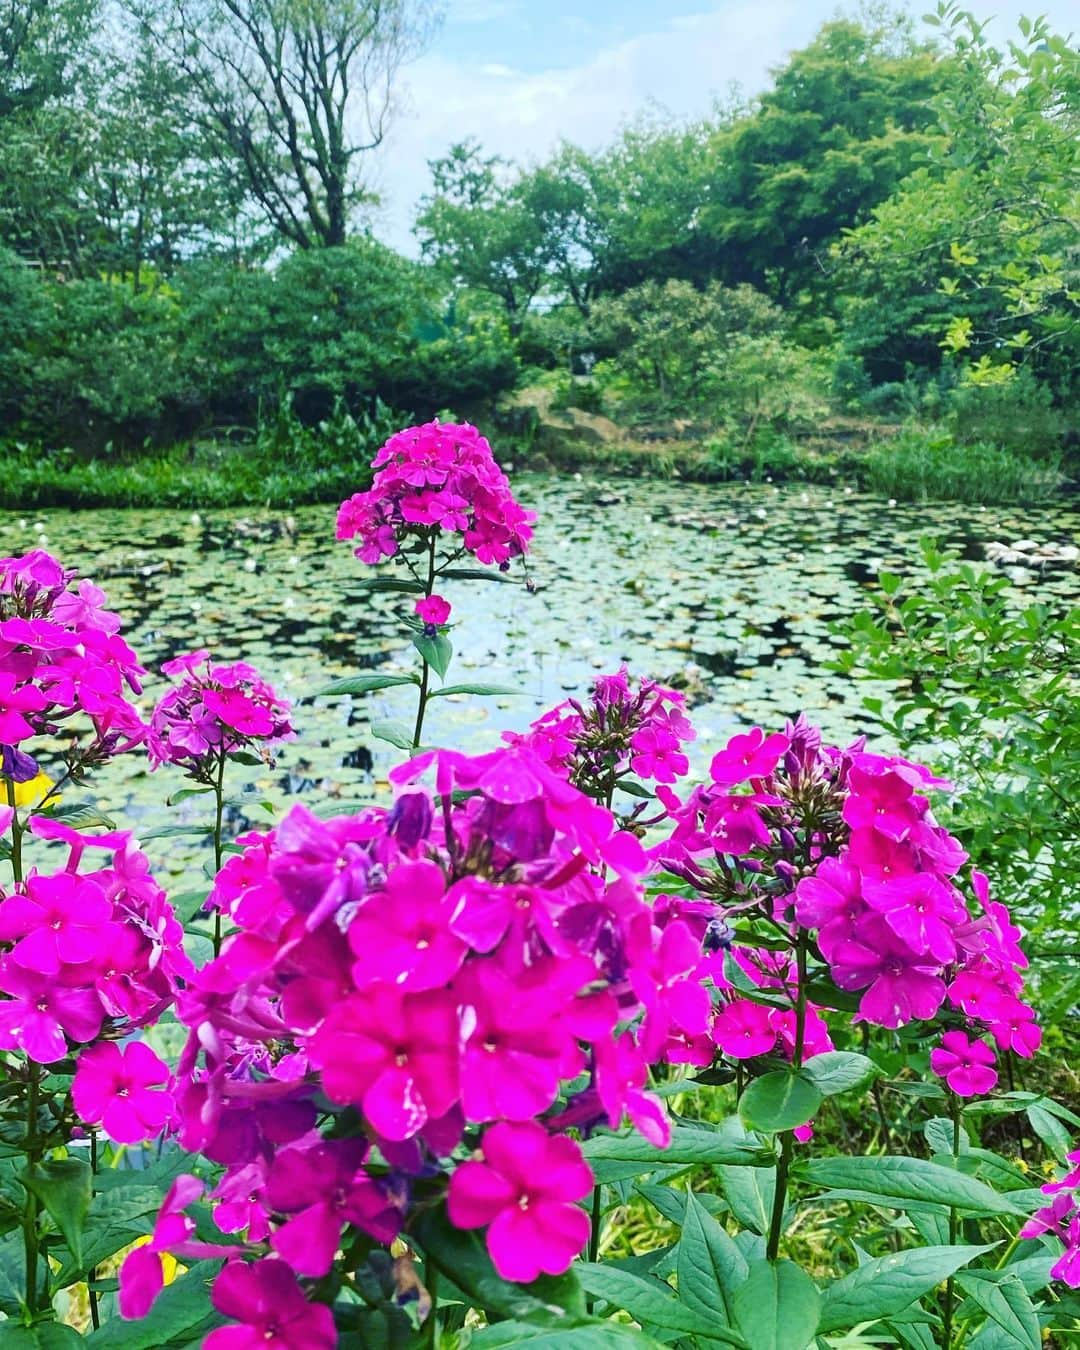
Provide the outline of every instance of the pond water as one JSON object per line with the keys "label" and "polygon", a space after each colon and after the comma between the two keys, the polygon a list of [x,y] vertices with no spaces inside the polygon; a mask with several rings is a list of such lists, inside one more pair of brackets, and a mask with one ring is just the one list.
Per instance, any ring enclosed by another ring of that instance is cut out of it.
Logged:
{"label": "pond water", "polygon": [[[919,538],[926,533],[976,559],[990,539],[1076,542],[1080,515],[1066,503],[1036,512],[951,505],[896,505],[840,487],[691,484],[515,474],[516,495],[540,514],[530,568],[537,592],[528,594],[515,568],[511,584],[454,581],[441,588],[454,605],[454,660],[448,680],[506,683],[522,691],[520,698],[435,700],[424,739],[477,751],[494,746],[502,729],[523,727],[543,710],[622,663],[664,681],[687,681],[699,736],[694,752],[702,766],[732,728],[758,721],[773,725],[803,709],[841,741],[873,726],[861,700],[879,691],[823,669],[840,642],[829,626],[867,604],[879,569],[909,574],[917,563]],[[369,571],[334,537],[334,507],[283,512],[47,511],[26,518],[0,513],[0,557],[42,544],[103,586],[124,620],[124,634],[151,671],[145,706],[163,687],[156,673],[163,659],[205,645],[221,660],[249,659],[297,704],[329,680],[362,670],[396,674],[416,668],[397,618],[411,598],[365,591],[355,583]],[[270,819],[255,803],[264,799],[279,810],[291,800],[361,802],[385,791],[385,774],[401,754],[368,734],[373,718],[411,719],[416,691],[409,686],[354,699],[318,699],[296,708],[297,740],[281,749],[274,770],[235,769],[233,795],[248,794],[232,811],[232,829]],[[185,784],[178,770],[148,774],[144,757],[130,754],[97,775],[85,794],[137,832],[200,819],[206,801],[194,798],[167,809],[164,798]],[[156,839],[149,847],[164,880],[174,882],[206,858],[202,842],[189,838]],[[1018,584],[1041,595],[1080,595],[1080,577],[1074,572],[1018,575]]]}

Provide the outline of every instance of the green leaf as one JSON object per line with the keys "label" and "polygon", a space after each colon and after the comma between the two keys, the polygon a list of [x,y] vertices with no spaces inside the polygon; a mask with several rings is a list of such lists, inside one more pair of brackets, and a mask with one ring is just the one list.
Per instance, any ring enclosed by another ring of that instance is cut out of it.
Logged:
{"label": "green leaf", "polygon": [[997,1281],[982,1279],[973,1273],[959,1277],[958,1282],[964,1290],[1008,1337],[1010,1343],[1027,1350],[1040,1350],[1042,1342],[1038,1316],[1022,1283],[1015,1276]]}
{"label": "green leaf", "polygon": [[477,1232],[454,1229],[442,1208],[425,1211],[417,1220],[414,1231],[427,1257],[468,1297],[488,1313],[500,1318],[535,1321],[542,1318],[549,1324],[552,1316],[586,1318],[587,1310],[574,1265],[564,1276],[544,1277],[528,1285],[504,1281],[495,1270],[483,1239]]}
{"label": "green leaf", "polygon": [[831,1051],[814,1056],[802,1068],[802,1074],[812,1082],[824,1096],[831,1096],[860,1087],[883,1073],[868,1056],[853,1052]]}
{"label": "green leaf", "polygon": [[363,577],[352,584],[364,589],[382,592],[394,592],[408,594],[424,594],[424,586],[419,581],[403,577],[384,576],[376,575]]}
{"label": "green leaf", "polygon": [[43,1204],[61,1232],[76,1263],[81,1264],[83,1227],[89,1210],[92,1196],[92,1174],[89,1164],[84,1160],[76,1158],[43,1161],[34,1172],[21,1175],[19,1179]]}
{"label": "green leaf", "polygon": [[520,1321],[501,1322],[472,1335],[468,1345],[490,1350],[525,1344],[537,1350],[624,1350],[652,1350],[660,1344],[637,1328],[630,1325],[592,1320],[569,1319],[564,1327],[544,1327]]}
{"label": "green leaf", "polygon": [[826,1288],[819,1330],[823,1332],[847,1329],[859,1324],[893,1316],[903,1311],[962,1267],[992,1248],[992,1246],[933,1246],[906,1250],[870,1260]]}
{"label": "green leaf", "polygon": [[84,1339],[83,1344],[97,1350],[151,1350],[174,1345],[185,1346],[200,1344],[209,1331],[225,1321],[214,1309],[210,1301],[210,1285],[220,1268],[221,1262],[200,1261],[164,1289],[145,1318],[129,1322],[115,1317]]}
{"label": "green leaf", "polygon": [[414,747],[412,731],[404,724],[398,721],[389,719],[379,719],[371,722],[370,731],[372,736],[405,751],[412,751]]}
{"label": "green leaf", "polygon": [[718,1170],[724,1195],[735,1218],[745,1227],[763,1236],[769,1232],[775,1189],[775,1173],[773,1169],[721,1166]]}
{"label": "green leaf", "polygon": [[187,787],[179,789],[166,798],[166,806],[173,806],[193,797],[205,795],[212,793],[214,789],[208,786],[200,786],[198,787]]}
{"label": "green leaf", "polygon": [[739,1102],[739,1115],[747,1126],[768,1133],[790,1130],[811,1120],[823,1101],[822,1091],[799,1072],[779,1070],[754,1079],[745,1090]]}
{"label": "green leaf", "polygon": [[746,1280],[736,1289],[732,1301],[736,1326],[754,1350],[804,1350],[814,1339],[818,1326],[821,1308],[821,1294],[809,1276],[791,1261],[756,1260],[750,1263]]}
{"label": "green leaf", "polygon": [[145,830],[140,829],[138,838],[142,841],[175,837],[195,836],[206,836],[212,834],[212,827],[207,825],[190,824],[192,825],[164,825]]}
{"label": "green leaf", "polygon": [[676,1267],[679,1299],[690,1308],[706,1317],[717,1317],[729,1325],[733,1322],[732,1295],[748,1275],[748,1263],[729,1235],[692,1192],[687,1192],[681,1236],[678,1244]]}
{"label": "green leaf", "polygon": [[413,645],[420,655],[437,674],[440,680],[444,679],[452,657],[453,648],[450,640],[444,633],[438,633],[433,637],[420,632],[413,639]]}
{"label": "green leaf", "polygon": [[502,573],[495,567],[490,568],[470,567],[449,568],[438,573],[440,579],[463,580],[478,580],[508,583],[513,582],[510,577]]}
{"label": "green leaf", "polygon": [[732,1118],[717,1128],[701,1129],[678,1125],[673,1128],[671,1144],[667,1149],[656,1149],[635,1131],[618,1134],[598,1134],[583,1143],[582,1151],[596,1174],[605,1184],[640,1175],[665,1166],[740,1165],[755,1165],[772,1158],[763,1159],[760,1145],[747,1136],[740,1123]]}
{"label": "green leaf", "polygon": [[882,1197],[956,1207],[974,1213],[999,1214],[1022,1214],[1026,1212],[1006,1197],[999,1195],[985,1184],[942,1165],[918,1159],[883,1156],[821,1158],[809,1161],[800,1168],[802,1177],[809,1182],[833,1189],[847,1188]]}
{"label": "green leaf", "polygon": [[61,803],[49,805],[44,811],[35,814],[43,814],[52,819],[59,820],[78,829],[85,829],[99,827],[114,831],[117,827],[114,821],[94,806],[83,803]]}
{"label": "green leaf", "polygon": [[45,1322],[29,1327],[6,1324],[0,1325],[0,1346],[5,1350],[79,1350],[84,1344],[84,1340],[73,1327],[53,1322]]}
{"label": "green leaf", "polygon": [[418,685],[420,681],[417,675],[411,673],[406,675],[359,675],[343,678],[332,682],[315,691],[311,697],[342,695],[363,695],[382,689],[405,685]]}
{"label": "green leaf", "polygon": [[[20,1316],[25,1295],[26,1277],[25,1255],[21,1230],[0,1236],[0,1311],[13,1318]],[[39,1276],[44,1274],[43,1263],[39,1268]]]}
{"label": "green leaf", "polygon": [[1027,1106],[1026,1116],[1033,1131],[1054,1155],[1059,1162],[1065,1162],[1072,1147],[1071,1135],[1057,1116],[1038,1103]]}
{"label": "green leaf", "polygon": [[429,692],[429,698],[460,694],[483,696],[524,696],[524,691],[508,686],[485,683],[467,683],[440,687]]}
{"label": "green leaf", "polygon": [[607,1264],[583,1262],[576,1267],[581,1284],[589,1294],[627,1312],[637,1321],[661,1332],[674,1332],[742,1347],[748,1345],[740,1335],[716,1323],[715,1316],[703,1316],[678,1300],[670,1289],[665,1294],[662,1283],[635,1275]]}

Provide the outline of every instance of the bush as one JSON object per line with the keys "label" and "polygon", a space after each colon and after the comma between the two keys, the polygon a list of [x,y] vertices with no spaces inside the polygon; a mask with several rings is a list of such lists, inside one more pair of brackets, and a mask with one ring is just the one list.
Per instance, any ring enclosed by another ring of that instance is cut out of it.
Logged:
{"label": "bush", "polygon": [[1028,368],[1019,368],[1011,378],[1000,384],[981,385],[968,381],[959,384],[948,393],[945,403],[947,424],[957,442],[967,445],[985,442],[1019,454],[1046,460],[1058,457],[1067,429],[1067,422],[1063,413],[1053,406],[1052,392],[1047,384],[1039,382]]}
{"label": "bush", "polygon": [[958,444],[951,435],[909,427],[891,440],[880,442],[872,448],[865,459],[865,477],[868,488],[886,497],[912,501],[936,499],[995,504],[1044,501],[1053,495],[1062,479],[1056,463],[1033,463],[1028,457],[984,443]]}

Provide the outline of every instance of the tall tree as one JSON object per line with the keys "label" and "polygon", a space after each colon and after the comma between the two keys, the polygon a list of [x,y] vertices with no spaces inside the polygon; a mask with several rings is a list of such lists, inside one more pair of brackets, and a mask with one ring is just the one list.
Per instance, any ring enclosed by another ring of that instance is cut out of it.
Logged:
{"label": "tall tree", "polygon": [[383,142],[392,109],[394,81],[401,64],[420,50],[433,16],[426,0],[140,0],[139,11],[189,81],[194,98],[189,110],[208,135],[210,148],[219,160],[239,170],[249,194],[280,238],[302,248],[344,244],[355,207],[371,197],[360,168],[363,155]]}

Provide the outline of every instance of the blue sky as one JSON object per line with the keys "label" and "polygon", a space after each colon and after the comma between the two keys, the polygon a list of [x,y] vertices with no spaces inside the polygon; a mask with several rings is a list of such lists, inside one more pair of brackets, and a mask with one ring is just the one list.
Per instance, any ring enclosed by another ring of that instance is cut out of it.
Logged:
{"label": "blue sky", "polygon": [[[389,243],[412,253],[410,228],[418,199],[429,186],[428,160],[443,154],[454,141],[475,135],[493,153],[525,162],[541,158],[563,137],[593,148],[606,144],[623,124],[651,106],[682,117],[702,115],[736,83],[748,95],[768,85],[768,71],[809,41],[823,22],[856,5],[819,0],[445,0],[445,19],[424,54],[403,71],[395,123],[373,171],[373,182],[386,201],[375,228]],[[1058,31],[1066,33],[1080,27],[1080,13],[1074,0],[1002,0],[991,8],[969,0],[979,16],[996,15],[991,31],[998,42],[1015,32],[1020,14],[1045,13]],[[913,0],[917,15],[933,7],[934,0]]]}

